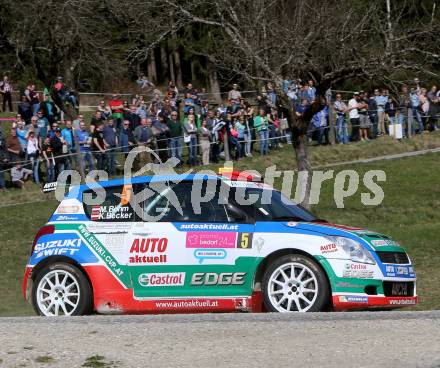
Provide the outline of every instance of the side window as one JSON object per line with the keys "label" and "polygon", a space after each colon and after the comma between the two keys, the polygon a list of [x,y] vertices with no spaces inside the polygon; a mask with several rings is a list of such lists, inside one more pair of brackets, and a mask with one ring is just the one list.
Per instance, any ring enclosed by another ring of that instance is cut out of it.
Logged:
{"label": "side window", "polygon": [[[167,187],[162,191],[144,201],[143,205],[144,221],[177,222],[227,222],[228,218],[223,204],[219,204],[218,195],[218,184],[213,192],[207,192],[206,185],[202,185],[202,196],[208,198],[212,198],[208,201],[199,201],[191,196],[197,196],[192,192],[193,186],[193,182],[183,182],[176,185]],[[200,211],[195,203],[199,203]],[[181,209],[181,214],[179,208]]]}
{"label": "side window", "polygon": [[135,214],[129,202],[132,189],[131,186],[117,186],[113,187],[105,187],[105,200],[100,204],[86,204],[87,199],[90,195],[92,198],[96,198],[96,194],[91,190],[83,191],[83,202],[84,210],[88,218],[93,221],[106,222],[126,222],[135,221]]}

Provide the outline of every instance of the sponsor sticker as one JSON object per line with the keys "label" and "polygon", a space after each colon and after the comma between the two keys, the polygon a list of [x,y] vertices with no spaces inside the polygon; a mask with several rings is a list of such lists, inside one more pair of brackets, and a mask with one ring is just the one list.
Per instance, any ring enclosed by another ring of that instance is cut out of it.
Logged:
{"label": "sponsor sticker", "polygon": [[381,246],[400,246],[398,243],[392,240],[386,239],[382,239],[378,240],[371,240],[371,244],[374,246],[380,247]]}
{"label": "sponsor sticker", "polygon": [[119,205],[115,206],[107,206],[93,205],[91,213],[91,220],[95,221],[100,220],[129,220],[133,218],[133,212],[131,211],[129,206],[123,206]]}
{"label": "sponsor sticker", "polygon": [[186,247],[189,248],[235,248],[237,234],[232,232],[188,232],[186,236]]}
{"label": "sponsor sticker", "polygon": [[252,247],[252,245],[253,233],[239,233],[237,239],[237,248],[240,249],[251,249]]}
{"label": "sponsor sticker", "polygon": [[74,234],[60,234],[55,240],[41,241],[48,238],[46,237],[41,237],[39,242],[35,245],[33,253],[33,257],[37,259],[57,255],[64,255],[73,256],[77,252],[78,252],[81,246],[81,239]]}
{"label": "sponsor sticker", "polygon": [[344,268],[342,276],[346,278],[366,278],[370,279],[374,277],[374,270],[372,270],[365,264],[351,264],[347,263]]}
{"label": "sponsor sticker", "polygon": [[339,302],[358,303],[368,303],[368,297],[366,296],[361,296],[345,295],[341,295],[343,296],[339,296]]}
{"label": "sponsor sticker", "polygon": [[227,257],[227,252],[223,249],[208,249],[210,250],[204,249],[197,249],[195,250],[194,251],[194,257],[199,260],[197,261],[201,264],[206,260],[221,260]]}
{"label": "sponsor sticker", "polygon": [[144,287],[180,286],[183,286],[185,282],[185,272],[177,272],[175,273],[143,273],[139,275],[138,280],[139,284]]}
{"label": "sponsor sticker", "polygon": [[196,286],[207,286],[224,285],[222,286],[229,285],[243,285],[245,281],[244,279],[247,274],[243,272],[230,273],[232,272],[218,273],[213,272],[209,273],[193,273],[191,280],[191,285]]}
{"label": "sponsor sticker", "polygon": [[336,252],[338,251],[338,248],[336,244],[332,243],[331,244],[327,244],[320,247],[321,254],[326,254]]}
{"label": "sponsor sticker", "polygon": [[415,305],[416,303],[416,299],[393,299],[389,300],[389,305]]}
{"label": "sponsor sticker", "polygon": [[168,238],[136,238],[133,242],[130,251],[129,263],[136,264],[138,263],[147,264],[167,263],[167,256],[166,252],[168,244]]}

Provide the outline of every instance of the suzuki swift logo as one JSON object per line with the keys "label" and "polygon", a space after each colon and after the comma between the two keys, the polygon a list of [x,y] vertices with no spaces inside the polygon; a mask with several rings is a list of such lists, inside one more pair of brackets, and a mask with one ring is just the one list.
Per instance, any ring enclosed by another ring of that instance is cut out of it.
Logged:
{"label": "suzuki swift logo", "polygon": [[247,273],[241,272],[236,273],[194,273],[191,280],[191,285],[203,285],[207,286],[222,285],[243,285],[245,281],[244,278]]}

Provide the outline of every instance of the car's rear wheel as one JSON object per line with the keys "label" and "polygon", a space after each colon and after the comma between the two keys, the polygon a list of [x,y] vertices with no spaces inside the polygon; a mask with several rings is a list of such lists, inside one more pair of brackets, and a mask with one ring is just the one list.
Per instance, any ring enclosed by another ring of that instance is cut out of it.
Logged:
{"label": "car's rear wheel", "polygon": [[325,274],[319,266],[310,258],[302,255],[291,254],[280,257],[271,263],[267,268],[264,274],[262,288],[265,306],[269,311],[276,312],[315,312],[323,310],[327,305],[329,298],[329,288]]}
{"label": "car's rear wheel", "polygon": [[34,280],[32,294],[32,303],[34,308],[39,315],[46,316],[69,316],[82,315],[90,313],[92,308],[92,289],[88,280],[83,273],[83,272],[73,265],[66,263],[54,263],[47,266],[40,271]]}

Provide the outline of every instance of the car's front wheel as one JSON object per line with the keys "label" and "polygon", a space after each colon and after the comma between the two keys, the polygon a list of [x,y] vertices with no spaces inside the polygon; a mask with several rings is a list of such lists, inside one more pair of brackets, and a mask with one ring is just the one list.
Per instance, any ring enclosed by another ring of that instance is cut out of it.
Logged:
{"label": "car's front wheel", "polygon": [[54,263],[47,266],[40,271],[34,280],[32,294],[32,303],[34,308],[39,315],[46,316],[67,316],[82,315],[90,313],[92,308],[92,290],[89,282],[81,270],[73,265],[66,263]]}
{"label": "car's front wheel", "polygon": [[330,293],[328,283],[325,274],[321,269],[313,260],[308,257],[301,255],[292,254],[283,256],[277,259],[268,266],[264,274],[262,288],[265,306],[269,311],[276,312],[315,312],[323,310],[328,302]]}

